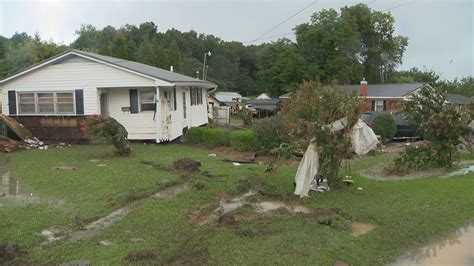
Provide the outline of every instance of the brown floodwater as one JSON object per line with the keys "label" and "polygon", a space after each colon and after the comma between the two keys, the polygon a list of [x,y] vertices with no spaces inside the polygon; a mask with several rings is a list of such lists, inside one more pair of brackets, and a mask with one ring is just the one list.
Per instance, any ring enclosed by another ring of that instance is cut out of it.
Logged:
{"label": "brown floodwater", "polygon": [[409,251],[395,262],[391,266],[411,266],[438,265],[461,266],[474,266],[474,222],[472,222],[452,233],[445,238],[431,243],[421,248]]}

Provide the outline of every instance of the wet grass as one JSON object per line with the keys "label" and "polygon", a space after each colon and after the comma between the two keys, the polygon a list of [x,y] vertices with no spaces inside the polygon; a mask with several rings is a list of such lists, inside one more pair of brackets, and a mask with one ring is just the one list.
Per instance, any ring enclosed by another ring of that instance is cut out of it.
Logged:
{"label": "wet grass", "polygon": [[[0,220],[0,243],[15,240],[29,249],[28,259],[37,262],[61,262],[87,258],[98,264],[128,264],[126,258],[130,251],[149,251],[155,256],[141,263],[211,264],[295,264],[332,265],[337,258],[352,265],[380,265],[395,260],[407,248],[436,238],[474,218],[474,173],[446,179],[431,177],[402,181],[379,181],[366,179],[355,174],[373,165],[388,161],[391,155],[369,157],[352,162],[355,185],[344,190],[312,195],[307,200],[292,197],[293,183],[296,166],[280,165],[273,175],[265,173],[265,165],[242,165],[237,167],[208,156],[206,150],[179,145],[135,145],[133,157],[100,162],[108,165],[101,168],[87,160],[113,152],[109,148],[98,146],[77,146],[69,149],[21,152],[9,156],[11,170],[43,198],[65,202],[59,206],[43,203],[14,208],[6,207],[0,208],[0,216],[9,218]],[[314,220],[287,212],[271,216],[260,215],[253,219],[228,226],[211,223],[200,226],[188,219],[190,213],[205,208],[212,209],[217,203],[221,192],[228,191],[237,195],[250,188],[257,188],[263,192],[259,199],[282,200],[290,204],[322,209],[337,208],[344,212],[344,219],[377,225],[373,231],[356,238],[346,230],[323,225]],[[74,227],[73,216],[79,214],[87,220],[102,216],[126,203],[131,193],[142,197],[152,193],[168,182],[182,182],[183,178],[179,174],[145,166],[143,160],[170,167],[174,161],[187,156],[202,163],[201,170],[211,173],[212,177],[194,176],[185,182],[200,184],[174,198],[151,201],[134,210],[123,219],[92,237],[73,243],[61,241],[40,249],[33,249],[41,240],[37,233],[47,226],[65,224]],[[77,171],[54,171],[53,167],[63,165],[78,167]],[[96,243],[104,238],[113,242],[112,246],[101,246]],[[136,243],[132,238],[144,238]],[[463,156],[466,161],[473,156]]]}

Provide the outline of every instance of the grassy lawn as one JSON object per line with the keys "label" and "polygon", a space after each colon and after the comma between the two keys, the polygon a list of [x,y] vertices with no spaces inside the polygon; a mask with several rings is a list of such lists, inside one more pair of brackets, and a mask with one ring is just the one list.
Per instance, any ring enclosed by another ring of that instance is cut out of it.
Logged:
{"label": "grassy lawn", "polygon": [[[245,165],[237,166],[218,160],[222,157],[208,157],[208,151],[183,145],[165,145],[134,145],[134,155],[125,159],[110,158],[112,149],[104,146],[78,146],[70,148],[19,152],[8,156],[10,171],[28,185],[40,199],[37,203],[17,205],[4,205],[0,209],[0,243],[16,241],[29,252],[26,259],[33,262],[56,263],[87,258],[97,264],[127,264],[124,258],[132,250],[151,250],[156,256],[147,263],[206,264],[294,264],[331,265],[338,259],[353,265],[380,265],[393,261],[408,248],[439,237],[474,218],[474,173],[445,179],[435,176],[403,181],[378,181],[354,175],[355,185],[345,190],[318,194],[312,193],[310,198],[300,199],[292,196],[295,165],[279,165],[274,174],[265,173],[266,165]],[[311,209],[339,208],[343,220],[340,227],[323,225],[310,217],[279,211],[272,215],[262,215],[249,208],[243,208],[254,218],[227,226],[213,221],[201,226],[188,217],[193,212],[217,208],[223,191],[237,197],[251,188],[257,188],[262,192],[251,201],[280,200],[290,205],[302,205]],[[73,230],[79,230],[75,220],[76,215],[88,222],[104,216],[129,202],[146,197],[168,186],[188,181],[192,188],[174,198],[149,200],[136,208],[121,220],[93,236],[74,243],[62,240],[47,246],[39,247],[44,238],[38,235],[41,230],[56,225],[65,225]],[[169,166],[176,160],[186,156],[202,162],[201,170],[209,171],[213,176],[187,175],[147,167],[142,161],[158,163]],[[392,155],[381,155],[353,161],[353,173],[375,165],[389,161]],[[358,237],[350,236],[349,222],[369,223],[377,226],[373,231]],[[74,171],[53,170],[59,166],[77,167]],[[105,239],[113,242],[111,246],[101,246],[96,243]],[[98,158],[103,161],[89,161]],[[130,241],[134,238],[142,241]]]}

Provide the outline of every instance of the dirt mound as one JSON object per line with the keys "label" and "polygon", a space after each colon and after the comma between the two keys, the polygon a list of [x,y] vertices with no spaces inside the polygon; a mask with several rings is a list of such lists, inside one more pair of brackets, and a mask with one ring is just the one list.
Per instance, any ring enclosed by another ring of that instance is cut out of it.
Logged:
{"label": "dirt mound", "polygon": [[6,263],[14,260],[21,255],[25,254],[27,252],[22,252],[17,242],[8,242],[7,244],[1,245],[0,246],[0,264]]}
{"label": "dirt mound", "polygon": [[188,173],[195,172],[199,172],[200,170],[201,163],[190,158],[185,157],[174,162],[173,165],[173,169],[177,171],[190,172]]}
{"label": "dirt mound", "polygon": [[130,251],[126,257],[124,259],[130,262],[135,261],[139,261],[155,259],[157,256],[155,252],[147,250],[144,250],[140,251]]}

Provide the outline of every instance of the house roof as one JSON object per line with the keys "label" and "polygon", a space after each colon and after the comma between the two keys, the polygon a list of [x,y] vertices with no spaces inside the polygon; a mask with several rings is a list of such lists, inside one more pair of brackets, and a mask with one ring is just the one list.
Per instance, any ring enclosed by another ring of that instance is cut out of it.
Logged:
{"label": "house roof", "polygon": [[[414,91],[426,85],[422,83],[400,83],[398,84],[368,84],[368,89],[367,96],[368,98],[372,97],[383,98],[401,98]],[[343,91],[350,93],[354,93],[359,94],[360,85],[344,85],[340,87]]]}
{"label": "house roof", "polygon": [[288,92],[279,96],[280,99],[286,99],[290,98],[293,93],[292,92]]}
{"label": "house roof", "polygon": [[94,59],[100,62],[104,63],[147,76],[153,79],[157,79],[172,83],[177,83],[177,85],[206,85],[210,87],[216,87],[216,85],[206,81],[184,75],[148,65],[136,62],[98,54],[77,50],[69,50],[37,64],[29,67],[6,78],[0,81],[2,83],[27,73],[38,68],[60,60],[63,60],[69,56],[79,56],[88,59]]}
{"label": "house roof", "polygon": [[251,104],[256,106],[261,105],[272,105],[277,106],[280,101],[280,99],[253,99],[255,100],[251,100],[247,101],[247,104]]}
{"label": "house roof", "polygon": [[242,99],[242,97],[239,93],[235,92],[216,92],[214,95],[216,99],[217,99],[222,102],[234,102],[234,99],[239,98],[237,99]]}
{"label": "house roof", "polygon": [[462,95],[449,93],[445,93],[444,95],[446,99],[447,100],[451,103],[462,105],[468,105],[474,102],[473,101],[471,98]]}

